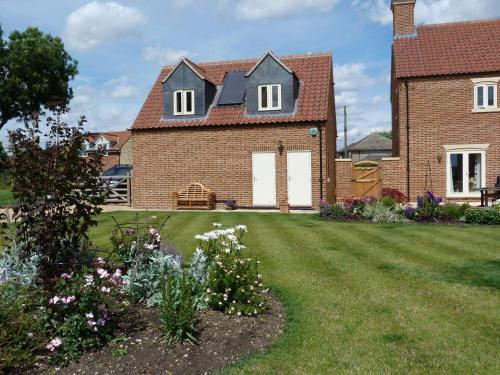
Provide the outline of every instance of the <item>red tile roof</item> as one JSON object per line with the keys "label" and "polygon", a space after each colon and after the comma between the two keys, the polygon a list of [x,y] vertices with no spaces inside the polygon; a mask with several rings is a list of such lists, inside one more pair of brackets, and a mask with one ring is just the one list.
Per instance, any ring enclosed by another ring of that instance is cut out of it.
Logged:
{"label": "red tile roof", "polygon": [[120,149],[127,141],[131,137],[131,133],[128,129],[127,131],[102,132],[88,133],[86,137],[88,141],[92,143],[96,141],[102,136],[106,138],[110,143],[111,149]]}
{"label": "red tile roof", "polygon": [[[207,116],[198,119],[174,120],[162,120],[163,112],[163,95],[161,81],[170,73],[174,66],[167,66],[162,69],[134,123],[131,129],[142,129],[182,127],[228,125],[322,121],[327,121],[329,108],[329,91],[332,80],[332,53],[319,53],[280,57],[281,61],[292,70],[300,82],[299,94],[295,113],[290,115],[258,116],[246,116],[244,105],[221,106],[213,105],[208,111]],[[202,63],[196,64],[196,69],[200,69],[207,80],[217,85],[221,85],[227,71],[249,71],[259,59],[250,60],[242,60]]]}
{"label": "red tile roof", "polygon": [[417,27],[417,37],[396,39],[393,46],[394,50],[395,72],[397,78],[476,73],[500,72],[500,19],[490,20],[428,25]]}

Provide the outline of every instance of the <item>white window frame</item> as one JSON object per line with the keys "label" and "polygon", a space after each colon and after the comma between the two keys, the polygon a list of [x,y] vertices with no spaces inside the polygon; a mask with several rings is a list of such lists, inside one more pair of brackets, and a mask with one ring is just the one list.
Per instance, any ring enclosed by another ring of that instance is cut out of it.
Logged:
{"label": "white window frame", "polygon": [[[500,81],[500,77],[494,77],[490,78],[471,79],[474,84],[474,101],[473,112],[477,112],[500,111],[498,107],[498,82]],[[478,90],[481,86],[483,89],[483,105],[481,106],[478,105]],[[488,102],[489,97],[488,92],[488,87],[493,87],[493,105],[489,105]]]}
{"label": "white window frame", "polygon": [[[447,197],[465,197],[463,198],[472,197],[480,197],[480,191],[469,192],[469,185],[468,172],[469,170],[469,154],[481,154],[481,180],[482,186],[479,187],[481,188],[485,187],[486,175],[486,152],[485,148],[459,148],[453,149],[447,147],[446,156],[446,187]],[[456,192],[452,191],[453,181],[452,183],[451,164],[451,154],[462,154],[463,169],[462,173],[463,187],[463,192]]]}
{"label": "white window frame", "polygon": [[[195,112],[195,97],[194,90],[178,90],[173,92],[173,113],[175,116],[188,115],[193,115]],[[191,111],[187,111],[187,94],[191,92],[192,103],[191,107]],[[177,94],[181,92],[181,101],[182,99],[181,106],[182,109],[179,113],[177,110]]]}
{"label": "white window frame", "polygon": [[[270,84],[266,85],[259,85],[258,88],[258,110],[261,111],[275,111],[280,110],[282,109],[281,90],[281,84]],[[272,106],[273,102],[272,97],[272,91],[273,87],[277,87],[278,89],[278,102],[276,107]],[[262,88],[263,88],[266,87],[267,89],[267,102],[268,106],[263,108],[262,103]]]}

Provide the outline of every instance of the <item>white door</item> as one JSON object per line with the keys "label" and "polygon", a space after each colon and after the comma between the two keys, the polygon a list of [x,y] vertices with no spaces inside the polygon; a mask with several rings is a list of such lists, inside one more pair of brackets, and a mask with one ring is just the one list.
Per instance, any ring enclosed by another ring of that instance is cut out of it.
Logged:
{"label": "white door", "polygon": [[253,206],[269,206],[276,207],[276,185],[275,162],[275,152],[263,152],[261,153],[252,153],[252,160],[253,190]]}
{"label": "white door", "polygon": [[312,206],[312,189],[311,160],[311,151],[298,151],[296,152],[287,152],[287,159],[288,183],[288,201],[291,206],[299,206],[308,207]]}

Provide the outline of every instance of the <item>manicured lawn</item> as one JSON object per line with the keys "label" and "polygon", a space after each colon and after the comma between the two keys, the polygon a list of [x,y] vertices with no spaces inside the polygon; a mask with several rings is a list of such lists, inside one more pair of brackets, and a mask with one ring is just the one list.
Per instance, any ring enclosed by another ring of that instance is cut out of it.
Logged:
{"label": "manicured lawn", "polygon": [[0,185],[0,206],[4,206],[14,204],[15,202],[14,198],[13,198],[11,190],[9,186],[5,186],[4,184]]}
{"label": "manicured lawn", "polygon": [[[228,374],[500,374],[500,228],[438,225],[396,225],[322,222],[313,215],[293,215],[238,213],[155,213],[159,216],[172,216],[166,227],[169,237],[185,256],[190,256],[196,245],[195,234],[211,229],[211,223],[218,220],[226,224],[246,224],[250,230],[246,240],[248,247],[260,259],[265,282],[279,293],[287,306],[289,322],[285,333],[267,353],[254,357],[225,371]],[[99,226],[91,231],[95,244],[109,248],[109,236],[113,223],[110,214],[102,214]],[[121,222],[134,220],[135,213],[113,213]]]}

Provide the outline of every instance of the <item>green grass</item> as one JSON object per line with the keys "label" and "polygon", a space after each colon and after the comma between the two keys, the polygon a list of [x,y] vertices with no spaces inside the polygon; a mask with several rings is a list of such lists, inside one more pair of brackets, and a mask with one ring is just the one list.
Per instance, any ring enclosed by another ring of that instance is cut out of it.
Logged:
{"label": "green grass", "polygon": [[[262,262],[261,267],[266,284],[278,292],[285,304],[289,315],[289,322],[284,334],[265,354],[254,356],[225,370],[223,374],[487,374],[500,374],[500,229],[496,227],[451,226],[447,225],[399,225],[327,222],[318,220],[315,215],[295,215],[214,212],[210,213],[155,213],[159,216],[171,215],[166,227],[169,237],[185,256],[189,257],[198,242],[192,236],[209,229],[213,221],[220,221],[227,225],[246,224],[250,230],[245,243]],[[113,225],[110,214],[103,214],[99,219],[100,225],[91,232],[96,245],[109,248],[109,235]],[[113,213],[121,222],[134,220],[135,212]]]}

